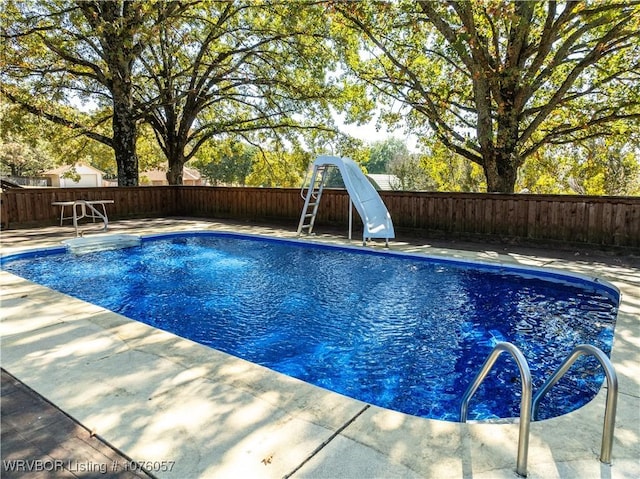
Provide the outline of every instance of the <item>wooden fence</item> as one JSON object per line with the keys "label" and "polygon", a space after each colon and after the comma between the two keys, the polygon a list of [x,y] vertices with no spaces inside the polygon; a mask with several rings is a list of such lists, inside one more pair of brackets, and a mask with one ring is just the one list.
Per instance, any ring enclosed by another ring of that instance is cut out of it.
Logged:
{"label": "wooden fence", "polygon": [[[471,236],[504,239],[517,238],[536,241],[559,241],[567,243],[640,248],[640,197],[599,197],[587,196],[401,192],[380,192],[397,230],[411,230],[419,234],[436,233],[459,237]],[[50,204],[55,201],[113,199],[115,204],[106,206],[110,219],[142,217],[184,216],[263,221],[276,221],[296,226],[303,204],[299,189],[164,186],[160,187],[97,188],[30,188],[5,190],[1,195],[2,227],[7,228],[55,224],[59,217],[59,208]],[[319,227],[326,225],[348,225],[349,195],[343,190],[325,190],[316,223]],[[356,228],[360,225],[358,215],[354,214]]]}

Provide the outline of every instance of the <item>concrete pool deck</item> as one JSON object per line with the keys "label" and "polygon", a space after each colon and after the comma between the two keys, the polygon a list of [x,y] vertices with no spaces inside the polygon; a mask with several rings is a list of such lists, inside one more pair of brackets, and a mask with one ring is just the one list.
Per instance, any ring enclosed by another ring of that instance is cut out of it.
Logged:
{"label": "concrete pool deck", "polygon": [[[515,474],[518,424],[464,424],[422,419],[362,403],[197,344],[29,282],[2,271],[1,364],[3,368],[130,457],[149,465],[156,477],[339,478],[514,478]],[[604,388],[587,406],[564,416],[531,424],[527,477],[536,478],[640,478],[640,269],[637,258],[566,252],[557,255],[550,250],[506,248],[500,245],[479,245],[464,249],[413,238],[409,241],[392,241],[390,249],[530,266],[549,267],[603,278],[620,288],[622,299],[616,327],[612,359],[620,383],[611,467],[599,462],[606,392]],[[114,233],[149,234],[159,232],[208,229],[295,238],[295,232],[284,228],[190,219],[169,219],[115,221],[109,228]],[[54,246],[74,235],[71,227],[2,231],[2,254],[44,246]],[[342,236],[319,235],[313,240],[346,243]]]}

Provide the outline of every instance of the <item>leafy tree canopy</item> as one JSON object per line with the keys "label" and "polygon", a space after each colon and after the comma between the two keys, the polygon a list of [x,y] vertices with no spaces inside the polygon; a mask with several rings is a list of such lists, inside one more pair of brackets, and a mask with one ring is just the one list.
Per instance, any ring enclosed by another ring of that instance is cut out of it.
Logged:
{"label": "leafy tree canopy", "polygon": [[262,150],[259,154],[255,156],[251,171],[246,180],[247,186],[278,187],[299,187],[304,178],[304,173],[310,161],[309,154],[300,150],[294,150],[294,152],[273,150],[267,151]]}
{"label": "leafy tree canopy", "polygon": [[[124,0],[92,1],[47,0],[43,2],[30,0],[7,0],[2,11],[2,29],[7,67],[2,76],[1,92],[13,102],[20,104],[29,112],[75,130],[113,149],[117,166],[118,182],[120,186],[136,185],[138,180],[138,159],[136,150],[137,130],[140,113],[134,106],[134,93],[138,59],[145,46],[156,40],[158,24],[181,12],[188,6],[187,2],[131,1]],[[96,124],[88,124],[76,114],[68,114],[68,106],[79,99],[95,105],[106,114],[99,122],[110,122],[111,132],[96,131]]]}
{"label": "leafy tree canopy", "polygon": [[196,168],[208,181],[212,185],[233,185],[246,186],[246,177],[250,174],[252,165],[259,152],[258,149],[247,144],[230,139],[224,140],[209,141],[201,147],[195,160],[189,164]]}
{"label": "leafy tree canopy", "polygon": [[116,171],[113,150],[100,143],[94,141],[83,135],[79,135],[74,129],[52,123],[45,119],[32,115],[15,105],[7,104],[0,106],[0,147],[3,151],[2,158],[2,163],[12,171],[11,175],[22,176],[39,176],[46,170],[62,164],[73,164],[80,162],[91,165],[105,172],[108,176],[115,177]]}
{"label": "leafy tree canopy", "polygon": [[[344,111],[352,121],[363,119],[373,104],[363,96],[363,86],[344,82],[335,73],[339,58],[333,42],[341,42],[343,48],[358,45],[347,31],[338,36],[331,30],[325,3],[314,1],[249,0],[237,2],[132,1],[9,0],[3,13],[3,37],[7,43],[6,59],[9,67],[3,76],[2,93],[29,111],[80,132],[114,149],[120,185],[137,183],[138,159],[136,145],[139,123],[143,121],[149,124],[169,165],[168,178],[171,183],[181,183],[182,168],[208,139],[235,135],[252,144],[277,141],[282,145],[299,143],[314,130],[328,143],[335,140],[337,133],[332,121],[332,111]],[[78,100],[97,106],[106,114],[95,121],[111,124],[112,132],[99,131],[65,108]]]}
{"label": "leafy tree canopy", "polygon": [[640,115],[640,4],[636,1],[513,2],[500,0],[468,1],[401,1],[395,2],[333,2],[337,22],[345,29],[356,29],[362,36],[360,54],[344,54],[351,71],[368,84],[387,106],[386,121],[393,126],[399,119],[398,104],[404,105],[409,126],[423,136],[433,135],[450,150],[483,168],[489,191],[513,192],[516,182],[518,169],[545,145],[563,145],[603,136],[623,136],[638,126]]}
{"label": "leafy tree canopy", "polygon": [[382,141],[377,141],[371,144],[369,155],[369,159],[366,165],[368,173],[377,174],[388,173],[390,167],[395,161],[397,162],[409,156],[409,152],[406,144],[403,140],[396,138],[390,138]]}
{"label": "leafy tree canopy", "polygon": [[535,157],[524,163],[518,182],[522,190],[532,193],[544,193],[628,196],[640,195],[640,154],[619,138],[603,137],[591,139],[580,144],[536,152]]}
{"label": "leafy tree canopy", "polygon": [[191,6],[187,15],[175,16],[163,22],[159,30],[159,41],[149,44],[140,57],[143,69],[137,101],[169,162],[169,183],[179,183],[182,166],[197,154],[199,148],[210,139],[234,135],[253,145],[276,142],[282,145],[296,145],[314,135],[323,137],[325,143],[335,136],[331,108],[348,111],[355,119],[372,106],[356,86],[344,83],[331,73],[337,66],[338,59],[329,23],[323,3],[314,1],[251,0],[243,2],[206,2]]}

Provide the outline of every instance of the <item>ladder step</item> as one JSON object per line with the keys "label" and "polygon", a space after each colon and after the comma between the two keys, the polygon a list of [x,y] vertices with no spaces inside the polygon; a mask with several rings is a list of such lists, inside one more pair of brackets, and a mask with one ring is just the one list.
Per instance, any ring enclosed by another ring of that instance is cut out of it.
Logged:
{"label": "ladder step", "polygon": [[302,189],[301,195],[305,201],[305,206],[301,214],[298,230],[300,232],[305,229],[310,233],[313,231],[314,223],[316,218],[321,196],[325,185],[327,169],[323,166],[316,166],[311,177],[311,180],[308,187]]}

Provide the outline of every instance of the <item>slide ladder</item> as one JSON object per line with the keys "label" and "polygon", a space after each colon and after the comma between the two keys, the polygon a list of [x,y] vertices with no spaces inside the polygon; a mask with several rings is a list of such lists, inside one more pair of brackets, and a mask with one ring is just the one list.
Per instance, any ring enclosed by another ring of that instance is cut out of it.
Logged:
{"label": "slide ladder", "polygon": [[[396,237],[390,215],[379,194],[357,164],[352,159],[330,156],[320,156],[314,161],[310,182],[305,195],[304,183],[301,194],[305,200],[296,234],[300,235],[305,228],[308,234],[312,232],[322,194],[326,181],[329,167],[335,167],[339,170],[350,198],[350,203],[358,211],[363,223],[363,246],[370,238],[384,238],[388,246],[388,239]],[[352,213],[351,206],[349,212],[349,239],[351,239]]]}
{"label": "slide ladder", "polygon": [[305,200],[297,231],[298,236],[306,229],[308,234],[312,233],[321,197],[326,183],[327,171],[328,169],[326,165],[315,166],[312,173],[309,186],[305,195],[304,184],[301,190],[301,197]]}

